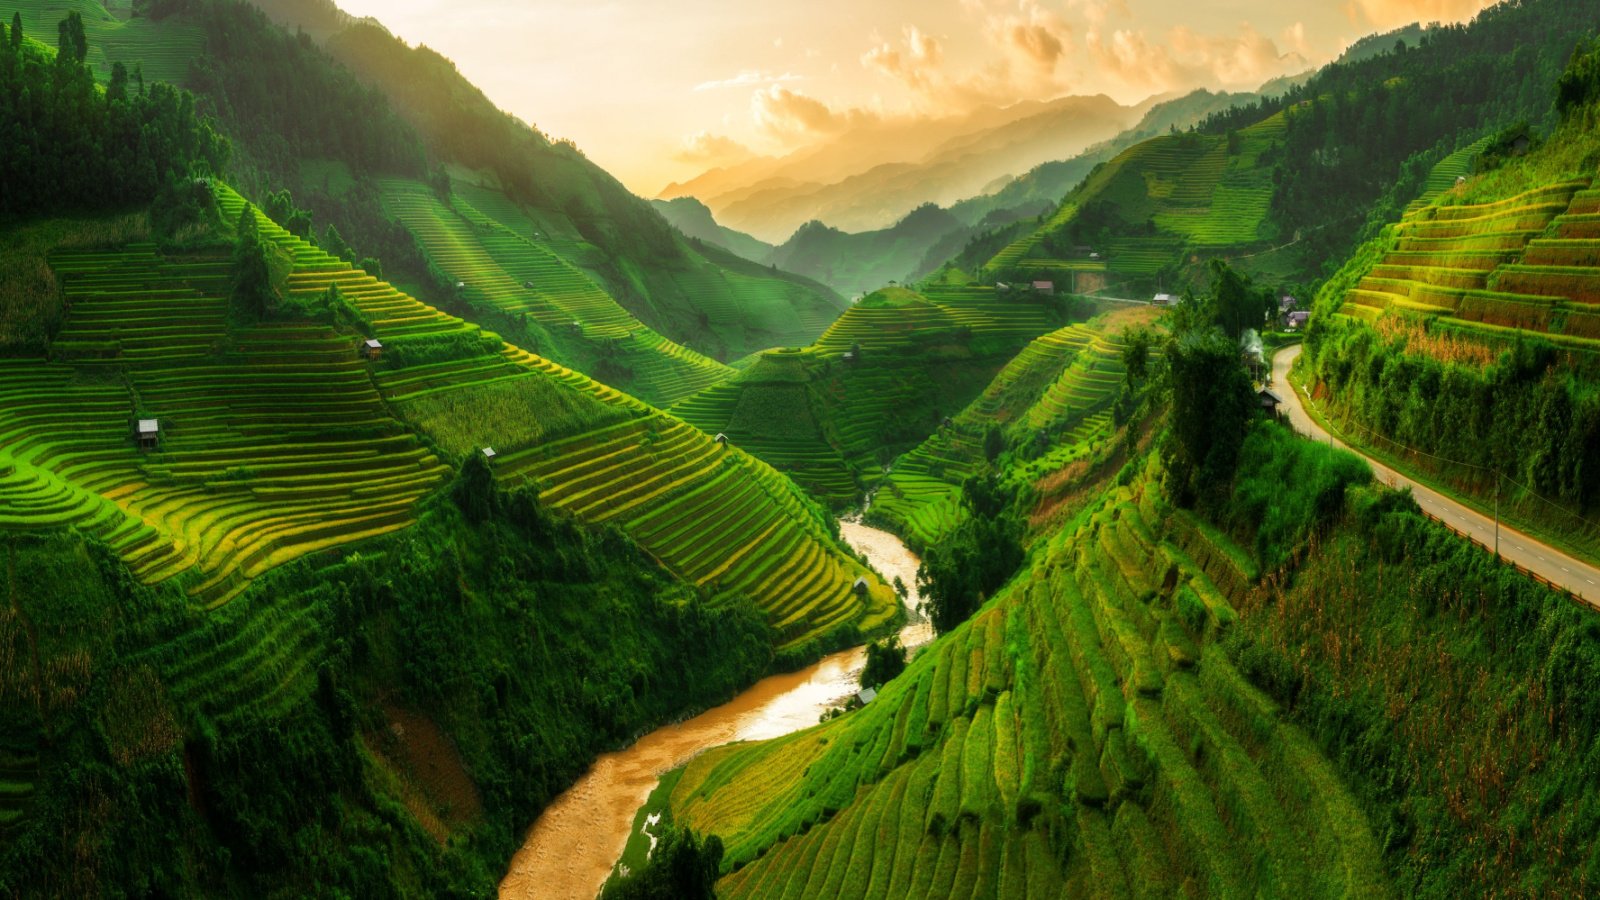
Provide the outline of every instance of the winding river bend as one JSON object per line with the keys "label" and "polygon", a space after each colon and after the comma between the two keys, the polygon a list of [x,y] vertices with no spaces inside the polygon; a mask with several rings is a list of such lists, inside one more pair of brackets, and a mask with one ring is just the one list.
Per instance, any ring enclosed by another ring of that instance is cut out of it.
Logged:
{"label": "winding river bend", "polygon": [[[682,765],[704,750],[734,741],[771,739],[816,724],[822,712],[838,705],[857,690],[856,680],[864,663],[864,648],[859,647],[828,656],[799,672],[765,678],[729,702],[682,723],[661,727],[625,750],[600,756],[588,772],[549,806],[531,828],[500,886],[500,898],[542,898],[546,900],[593,900],[627,843],[635,814],[645,802],[663,774]],[[910,591],[907,606],[916,611],[915,576],[919,561],[894,535],[853,522],[840,522],[841,535],[887,579],[900,578]],[[931,642],[933,629],[917,614],[900,634],[908,649]]]}

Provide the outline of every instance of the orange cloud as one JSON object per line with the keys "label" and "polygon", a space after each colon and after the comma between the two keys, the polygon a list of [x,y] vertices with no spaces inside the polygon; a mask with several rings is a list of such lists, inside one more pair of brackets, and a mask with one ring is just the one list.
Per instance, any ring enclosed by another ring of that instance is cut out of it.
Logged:
{"label": "orange cloud", "polygon": [[752,99],[752,113],[758,126],[779,140],[792,141],[840,133],[875,120],[876,116],[863,110],[855,109],[836,111],[823,102],[797,91],[793,91],[778,84],[766,89],[756,91]]}
{"label": "orange cloud", "polygon": [[746,146],[726,136],[702,131],[684,139],[682,147],[673,157],[677,161],[694,165],[719,165],[739,162],[753,157],[754,153]]}
{"label": "orange cloud", "polygon": [[992,40],[1013,59],[1045,72],[1053,72],[1072,37],[1072,30],[1058,15],[1032,2],[1023,1],[1018,14],[991,19],[989,26]]}
{"label": "orange cloud", "polygon": [[1090,55],[1101,69],[1136,88],[1164,91],[1206,84],[1229,87],[1253,87],[1280,75],[1299,72],[1308,67],[1306,58],[1296,50],[1281,51],[1274,41],[1245,24],[1232,36],[1203,35],[1184,26],[1172,29],[1165,44],[1152,42],[1142,30],[1118,29],[1107,35],[1091,30],[1085,39]]}
{"label": "orange cloud", "polygon": [[1469,19],[1499,0],[1348,0],[1344,7],[1346,14],[1357,24],[1367,24],[1384,30],[1417,22],[1428,23],[1438,22],[1451,23]]}
{"label": "orange cloud", "polygon": [[1035,0],[1024,0],[1006,12],[988,11],[981,0],[970,0],[967,7],[984,16],[983,35],[996,54],[986,65],[963,74],[952,74],[945,69],[944,48],[940,40],[914,26],[905,27],[900,42],[881,41],[861,56],[862,65],[898,81],[919,97],[924,108],[944,112],[984,105],[1011,103],[1026,97],[1054,97],[1068,89],[1056,76],[1073,38],[1072,28],[1055,13],[1040,6]]}
{"label": "orange cloud", "polygon": [[938,39],[921,31],[915,25],[904,28],[903,43],[898,45],[885,41],[867,51],[861,58],[862,64],[898,80],[919,93],[930,93],[941,80],[940,70],[943,58],[943,49]]}

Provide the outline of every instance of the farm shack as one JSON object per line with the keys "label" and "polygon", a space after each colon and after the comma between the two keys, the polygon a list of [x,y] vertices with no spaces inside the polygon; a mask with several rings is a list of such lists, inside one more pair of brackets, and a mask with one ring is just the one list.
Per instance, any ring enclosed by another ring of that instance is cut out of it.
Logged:
{"label": "farm shack", "polygon": [[1310,311],[1291,311],[1285,317],[1285,325],[1288,330],[1298,330],[1304,328],[1308,322],[1310,317]]}
{"label": "farm shack", "polygon": [[865,576],[856,578],[852,586],[853,592],[859,596],[866,596],[869,589],[869,584]]}
{"label": "farm shack", "polygon": [[497,456],[496,450],[492,447],[483,447],[480,452],[486,461],[492,463]]}
{"label": "farm shack", "polygon": [[857,693],[856,699],[863,707],[877,698],[877,690],[868,686]]}
{"label": "farm shack", "polygon": [[1033,290],[1038,293],[1055,293],[1055,285],[1053,281],[1049,281],[1039,280],[1032,283]]}
{"label": "farm shack", "polygon": [[380,340],[374,339],[367,339],[360,345],[360,355],[367,360],[374,361],[378,360],[382,356],[383,346]]}
{"label": "farm shack", "polygon": [[1262,412],[1274,418],[1278,416],[1282,399],[1272,391],[1268,389],[1262,389],[1258,394],[1258,399]]}
{"label": "farm shack", "polygon": [[159,420],[152,418],[137,420],[136,431],[137,441],[140,449],[148,451],[157,449],[161,433]]}
{"label": "farm shack", "polygon": [[715,436],[714,440],[718,445],[725,446],[729,443],[729,439],[725,433],[719,433]]}

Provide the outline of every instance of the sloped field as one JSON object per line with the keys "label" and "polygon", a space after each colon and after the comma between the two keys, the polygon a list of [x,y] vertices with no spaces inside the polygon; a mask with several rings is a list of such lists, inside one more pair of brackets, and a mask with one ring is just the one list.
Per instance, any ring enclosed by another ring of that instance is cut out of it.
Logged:
{"label": "sloped field", "polygon": [[[336,283],[362,309],[385,344],[435,341],[465,332],[474,342],[454,359],[397,367],[390,356],[374,370],[375,382],[400,417],[426,431],[439,445],[464,453],[486,446],[497,449],[496,471],[501,480],[536,485],[544,501],[590,522],[619,524],[669,569],[723,597],[748,596],[780,630],[785,644],[801,643],[845,624],[871,628],[890,620],[898,606],[892,591],[841,551],[825,527],[821,512],[809,506],[792,483],[764,463],[625,394],[435,311],[262,220],[262,229],[295,257],[298,269],[291,280],[308,296]],[[866,598],[852,593],[851,584],[862,574],[872,583]],[[234,196],[223,204],[235,216],[241,202]]]}
{"label": "sloped field", "polygon": [[724,433],[736,444],[788,473],[820,499],[835,506],[847,506],[883,477],[883,466],[896,452],[916,445],[981,389],[1017,350],[1059,324],[1060,314],[1046,299],[1027,294],[1002,295],[987,287],[929,286],[920,293],[896,288],[877,293],[849,309],[810,349],[770,351],[732,379],[674,405],[673,412],[710,434]]}
{"label": "sloped field", "polygon": [[1600,206],[1600,194],[1587,179],[1548,185],[1498,201],[1473,205],[1440,205],[1442,201],[1414,206],[1383,240],[1378,256],[1345,294],[1338,315],[1372,323],[1386,316],[1429,322],[1456,335],[1494,347],[1503,346],[1518,331],[1537,331],[1561,346],[1584,352],[1600,351],[1600,232],[1588,226]]}
{"label": "sloped field", "polygon": [[[229,266],[226,256],[162,257],[153,247],[135,245],[116,252],[70,252],[51,261],[64,278],[71,311],[61,334],[54,364],[18,360],[0,367],[0,447],[10,471],[0,477],[4,520],[13,527],[75,524],[111,544],[141,579],[152,583],[195,570],[192,594],[215,605],[234,595],[256,574],[304,553],[395,530],[411,523],[414,503],[443,480],[447,467],[388,413],[352,341],[326,326],[276,323],[229,331],[222,298]],[[158,449],[141,453],[132,440],[135,418],[157,418],[163,430]]]}
{"label": "sloped field", "polygon": [[1217,645],[1236,619],[1227,597],[1247,586],[1246,576],[1205,531],[1143,494],[1123,489],[1051,545],[983,612],[927,649],[868,706],[846,717],[776,741],[728,746],[709,752],[689,765],[671,795],[676,821],[723,838],[732,871],[718,887],[728,897],[804,897],[1277,896],[1372,896],[1386,893],[1379,846],[1355,800],[1305,734],[1284,722],[1277,705],[1246,682]]}
{"label": "sloped field", "polygon": [[1058,469],[1087,450],[1089,441],[1110,432],[1110,406],[1123,379],[1121,339],[1077,324],[1055,331],[1030,343],[970,405],[913,450],[900,458],[874,497],[870,517],[889,526],[918,546],[928,546],[955,527],[965,514],[960,502],[962,482],[985,465],[985,437],[990,428],[1000,428],[1018,455],[1011,470],[1028,481]]}
{"label": "sloped field", "polygon": [[[599,356],[611,361],[611,369],[632,372],[619,386],[648,401],[666,406],[731,374],[726,366],[669,340],[644,325],[587,276],[531,236],[532,220],[514,218],[516,208],[507,202],[496,207],[499,218],[484,214],[459,195],[446,207],[425,184],[393,179],[383,182],[384,201],[390,213],[416,235],[439,268],[464,285],[463,294],[513,316],[527,315],[549,332],[552,356],[580,366]],[[501,223],[504,217],[531,230],[527,235]]]}
{"label": "sloped field", "polygon": [[[1273,187],[1262,158],[1282,144],[1287,126],[1282,112],[1229,136],[1191,133],[1159,136],[1131,147],[1091,174],[1042,225],[1003,248],[983,267],[986,275],[1005,279],[1049,272],[1093,271],[1106,273],[1113,285],[1149,277],[1195,253],[1216,254],[1233,249],[1255,247],[1270,239],[1267,220]],[[1109,204],[1116,220],[1107,245],[1092,248],[1098,259],[1080,247],[1068,254],[1070,227],[1089,206]]]}

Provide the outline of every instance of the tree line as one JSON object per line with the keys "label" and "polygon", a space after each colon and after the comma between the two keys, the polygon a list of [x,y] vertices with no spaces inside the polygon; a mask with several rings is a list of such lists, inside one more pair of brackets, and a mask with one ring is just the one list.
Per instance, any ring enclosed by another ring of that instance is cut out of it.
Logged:
{"label": "tree line", "polygon": [[89,45],[79,13],[71,12],[59,23],[55,55],[26,40],[20,16],[15,14],[0,43],[0,184],[0,217],[21,217],[135,207],[149,203],[166,184],[223,171],[229,160],[232,146],[209,119],[198,113],[193,95],[164,83],[146,84],[141,76],[117,62],[103,90],[86,64]]}

